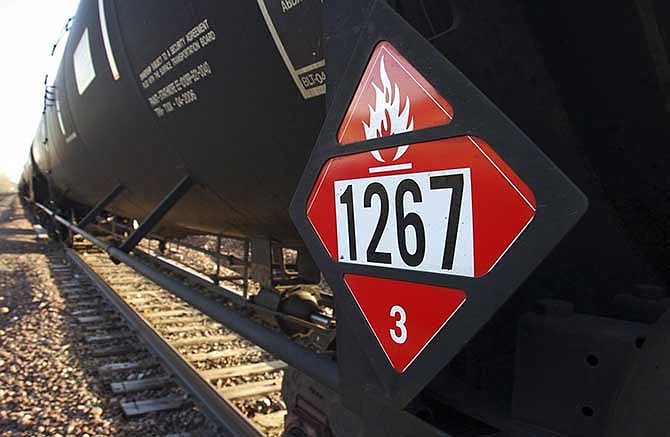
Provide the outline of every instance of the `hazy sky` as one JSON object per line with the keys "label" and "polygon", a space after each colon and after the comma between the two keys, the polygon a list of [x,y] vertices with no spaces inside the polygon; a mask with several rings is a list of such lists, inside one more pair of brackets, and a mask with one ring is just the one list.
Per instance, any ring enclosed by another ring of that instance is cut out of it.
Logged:
{"label": "hazy sky", "polygon": [[2,87],[0,107],[0,173],[5,173],[16,182],[19,178],[24,164],[27,160],[31,141],[39,121],[43,105],[43,81],[52,61],[51,51],[67,20],[76,10],[79,0],[0,0],[0,83]]}

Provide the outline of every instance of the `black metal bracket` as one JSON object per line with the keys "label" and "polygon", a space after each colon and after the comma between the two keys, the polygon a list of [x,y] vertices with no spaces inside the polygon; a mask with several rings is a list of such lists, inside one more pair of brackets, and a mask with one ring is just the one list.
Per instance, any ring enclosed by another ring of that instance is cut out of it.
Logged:
{"label": "black metal bracket", "polygon": [[121,184],[119,184],[103,199],[90,210],[86,215],[78,224],[80,228],[84,229],[95,220],[98,215],[113,201],[124,191],[125,187]]}
{"label": "black metal bracket", "polygon": [[190,176],[185,176],[159,204],[154,209],[142,222],[139,226],[124,242],[118,249],[124,252],[128,253],[146,236],[171,209],[189,190],[193,184],[193,182]]}

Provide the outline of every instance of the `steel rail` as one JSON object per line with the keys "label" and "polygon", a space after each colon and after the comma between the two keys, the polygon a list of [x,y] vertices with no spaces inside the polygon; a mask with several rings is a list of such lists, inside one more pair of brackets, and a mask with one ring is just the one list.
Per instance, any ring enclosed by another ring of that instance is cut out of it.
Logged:
{"label": "steel rail", "polygon": [[109,243],[102,241],[39,203],[35,202],[36,206],[41,209],[56,221],[108,253],[112,258],[125,264],[173,294],[180,297],[194,307],[280,359],[337,392],[339,385],[339,375],[337,365],[330,356],[316,353],[294,342],[284,335],[273,331],[252,321],[232,310],[224,307],[220,304],[142,262],[136,257],[123,252]]}
{"label": "steel rail", "polygon": [[238,436],[262,435],[261,431],[233,405],[227,400],[217,393],[216,389],[200,376],[195,368],[182,358],[178,352],[157,332],[150,325],[147,321],[136,312],[98,275],[90,268],[77,252],[70,248],[66,248],[66,254],[85,274],[130,325],[152,351],[163,363],[183,388],[193,396],[203,412],[207,416],[221,427],[225,435]]}

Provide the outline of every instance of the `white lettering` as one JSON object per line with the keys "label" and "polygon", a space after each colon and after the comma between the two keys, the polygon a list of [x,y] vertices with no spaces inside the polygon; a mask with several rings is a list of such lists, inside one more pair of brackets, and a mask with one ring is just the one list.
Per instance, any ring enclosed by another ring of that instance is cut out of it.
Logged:
{"label": "white lettering", "polygon": [[281,0],[282,10],[283,14],[289,11],[303,2],[303,0]]}

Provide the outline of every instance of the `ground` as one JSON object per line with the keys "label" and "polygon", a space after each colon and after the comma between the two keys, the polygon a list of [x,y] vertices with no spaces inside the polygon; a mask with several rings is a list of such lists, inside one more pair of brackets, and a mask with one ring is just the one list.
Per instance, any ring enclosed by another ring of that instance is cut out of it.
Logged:
{"label": "ground", "polygon": [[64,262],[62,250],[54,243],[38,241],[30,223],[26,219],[16,196],[0,195],[0,436],[36,435],[64,436],[109,435],[132,435],[117,408],[113,408],[101,382],[96,381],[95,373],[77,353],[78,344],[72,318],[55,284],[52,267]]}

